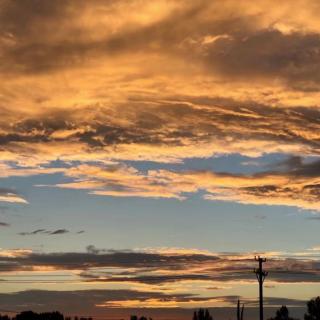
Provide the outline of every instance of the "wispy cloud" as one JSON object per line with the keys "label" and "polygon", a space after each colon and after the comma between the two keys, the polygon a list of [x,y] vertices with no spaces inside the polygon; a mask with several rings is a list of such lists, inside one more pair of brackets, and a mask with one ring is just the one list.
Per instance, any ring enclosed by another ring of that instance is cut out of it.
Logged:
{"label": "wispy cloud", "polygon": [[[49,304],[54,308],[67,313],[72,313],[76,304],[78,313],[86,314],[89,312],[94,314],[98,314],[102,311],[105,315],[108,308],[141,308],[144,300],[148,308],[144,308],[150,313],[150,308],[159,308],[163,307],[170,308],[179,306],[187,308],[183,315],[188,316],[191,312],[187,305],[193,306],[195,302],[206,304],[209,300],[215,305],[221,303],[225,305],[232,306],[233,310],[239,296],[231,296],[201,297],[196,295],[180,294],[174,294],[158,292],[146,292],[135,290],[81,290],[67,291],[33,290],[28,290],[9,294],[1,293],[1,307],[4,309],[12,309],[17,310],[17,306],[22,305],[31,308],[35,308],[40,311],[46,311],[45,306]],[[303,300],[279,298],[275,297],[267,297],[265,300],[266,307],[274,306],[278,306],[283,304],[293,306],[301,306],[305,304]],[[257,302],[244,297],[242,299],[248,306],[255,307]],[[109,310],[112,314],[116,314],[116,310]],[[36,307],[34,301],[39,301]]]}
{"label": "wispy cloud", "polygon": [[82,165],[65,170],[65,175],[74,181],[54,185],[59,188],[80,189],[88,190],[92,194],[105,196],[126,197],[174,198],[182,200],[186,198],[188,193],[195,193],[202,190],[206,192],[204,198],[208,200],[225,201],[232,201],[247,204],[282,205],[299,207],[305,209],[318,210],[319,192],[319,161],[305,163],[302,158],[294,157],[295,161],[291,158],[280,164],[276,164],[272,170],[251,174],[243,174],[219,173],[211,171],[186,171],[150,170],[146,173],[140,172],[134,168],[119,164],[99,165]]}
{"label": "wispy cloud", "polygon": [[0,202],[18,203],[23,204],[27,204],[28,202],[20,195],[15,191],[10,189],[4,188],[0,188]]}
{"label": "wispy cloud", "polygon": [[[205,253],[188,250],[180,250],[176,251],[172,249],[145,251],[130,251],[100,250],[90,245],[87,252],[66,252],[40,253],[28,251],[5,251],[0,255],[1,265],[0,272],[48,270],[71,270],[80,271],[79,276],[81,281],[89,283],[99,283],[103,282],[128,284],[132,283],[156,286],[173,283],[203,282],[207,287],[219,283],[255,283],[256,280],[252,271],[254,264],[253,257],[256,253]],[[283,253],[264,253],[268,257],[269,282],[298,283],[303,282],[318,283],[319,267],[319,250],[316,248],[302,253],[287,254]],[[41,229],[34,232],[41,233]]]}
{"label": "wispy cloud", "polygon": [[[29,232],[23,232],[17,233],[22,236],[39,235],[62,235],[67,234],[72,232],[68,230],[69,229],[61,229],[52,230],[42,229],[37,229],[33,231]],[[80,230],[80,231],[75,232],[75,234],[81,234],[85,232],[84,230]]]}

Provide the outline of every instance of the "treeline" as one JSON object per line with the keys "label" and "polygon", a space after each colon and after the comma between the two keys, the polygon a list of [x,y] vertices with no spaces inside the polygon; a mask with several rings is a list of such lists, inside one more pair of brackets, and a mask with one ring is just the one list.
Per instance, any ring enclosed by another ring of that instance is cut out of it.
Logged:
{"label": "treeline", "polygon": [[[36,313],[32,311],[24,311],[11,318],[7,315],[0,315],[0,320],[92,320],[92,317],[66,317],[61,313],[57,311],[54,312]],[[313,299],[312,299],[307,302],[307,312],[304,316],[304,320],[320,320],[320,298],[319,296]],[[283,306],[277,310],[275,316],[267,320],[298,320],[290,316],[289,309],[285,306]],[[210,313],[208,309],[198,309],[200,310],[194,311],[192,320],[214,320],[214,317]],[[240,313],[240,303],[238,300],[237,311],[237,320],[245,320],[244,308],[243,306]],[[152,318],[143,316],[139,317],[135,315],[131,315],[130,320],[153,320]]]}
{"label": "treeline", "polygon": [[141,316],[139,317],[135,315],[131,315],[130,320],[154,320],[150,317],[148,318],[144,316]]}
{"label": "treeline", "polygon": [[[313,299],[312,299],[307,302],[307,311],[304,316],[304,320],[320,320],[320,298],[319,296]],[[299,320],[299,319],[291,317],[289,310],[286,306],[281,306],[276,312],[275,316],[268,319],[269,320]],[[210,313],[208,309],[198,309],[200,310],[194,311],[192,320],[214,320],[214,317]],[[238,300],[236,315],[235,319],[240,320],[246,320],[244,309],[244,305],[240,306],[240,301]],[[148,320],[145,316],[139,317],[135,316],[131,316],[131,320]],[[150,317],[149,320],[153,320]]]}
{"label": "treeline", "polygon": [[[309,300],[307,303],[307,312],[304,316],[304,320],[320,320],[320,298],[319,296],[314,299]],[[276,311],[276,315],[272,318],[268,319],[271,320],[297,320],[299,319],[292,318],[290,315],[289,310],[286,306],[282,306],[279,310]]]}
{"label": "treeline", "polygon": [[19,313],[14,317],[10,317],[7,315],[1,315],[0,313],[0,320],[92,320],[92,318],[90,317],[78,317],[76,316],[72,318],[70,317],[66,317],[61,313],[57,311],[51,312],[38,313],[31,311],[24,311],[20,313]]}

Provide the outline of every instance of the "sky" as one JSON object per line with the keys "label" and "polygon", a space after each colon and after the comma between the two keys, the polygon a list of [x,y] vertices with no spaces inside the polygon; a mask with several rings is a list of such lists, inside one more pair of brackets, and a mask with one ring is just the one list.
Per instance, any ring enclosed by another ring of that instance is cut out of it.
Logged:
{"label": "sky", "polygon": [[256,318],[258,286],[253,270],[256,266],[254,255],[266,256],[265,304],[270,313],[283,304],[288,305],[293,315],[302,315],[307,300],[320,293],[320,204],[320,3],[316,0],[253,1],[235,0],[214,1],[204,0],[0,0],[0,312],[10,311],[58,309],[67,314],[91,315],[99,318],[126,318],[132,313],[151,315],[157,319],[191,319],[193,308],[211,307],[217,320],[229,319],[239,298],[244,302],[248,320]]}

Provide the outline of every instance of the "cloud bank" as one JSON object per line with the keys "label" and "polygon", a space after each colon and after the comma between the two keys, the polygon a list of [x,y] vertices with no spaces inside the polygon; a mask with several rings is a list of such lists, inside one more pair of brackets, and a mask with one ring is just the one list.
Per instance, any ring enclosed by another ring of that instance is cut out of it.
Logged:
{"label": "cloud bank", "polygon": [[[123,177],[115,177],[115,183],[98,179],[73,182],[58,186],[89,189],[99,195],[182,198],[184,193],[203,189],[207,191],[206,199],[233,201],[250,204],[268,204],[291,205],[307,209],[317,209],[316,203],[319,199],[318,176],[299,177],[298,182],[292,182],[292,172],[279,175],[267,172],[262,176],[241,177],[199,172],[151,172],[144,176],[125,166],[122,161],[182,162],[189,158],[202,158],[227,154],[238,154],[255,157],[270,153],[319,157],[319,66],[320,30],[317,17],[320,9],[316,1],[299,1],[293,9],[290,1],[285,1],[279,6],[270,6],[267,1],[260,0],[255,4],[230,0],[219,3],[202,1],[158,0],[151,3],[132,0],[107,3],[95,0],[89,4],[84,1],[53,1],[49,3],[33,0],[23,2],[0,0],[0,55],[3,62],[0,69],[0,107],[1,111],[0,132],[1,176],[5,177],[64,172],[59,168],[54,168],[53,163],[58,159],[66,163],[78,163],[65,175],[85,177],[84,171],[101,170],[99,165],[95,169],[87,163],[121,163],[116,171]],[[26,203],[23,197],[3,191],[0,201]],[[166,182],[174,179],[179,180],[181,185],[165,193]],[[135,189],[127,185],[127,178],[132,178],[139,184]],[[234,179],[234,186],[221,181]],[[219,183],[208,182],[210,176]]]}

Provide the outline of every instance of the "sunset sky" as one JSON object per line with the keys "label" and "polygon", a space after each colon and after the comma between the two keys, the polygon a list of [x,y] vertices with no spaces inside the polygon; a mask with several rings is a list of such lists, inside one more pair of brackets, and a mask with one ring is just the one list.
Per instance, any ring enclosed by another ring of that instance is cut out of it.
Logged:
{"label": "sunset sky", "polygon": [[0,0],[0,311],[43,310],[57,309],[69,314],[90,315],[98,317],[127,317],[133,311],[154,315],[156,319],[181,317],[180,310],[202,307],[234,307],[239,296],[248,308],[256,309],[258,289],[253,269],[255,253],[268,258],[265,268],[270,272],[265,284],[266,306],[271,307],[286,304],[296,311],[310,298],[320,294],[320,2],[316,0],[245,0]]}

